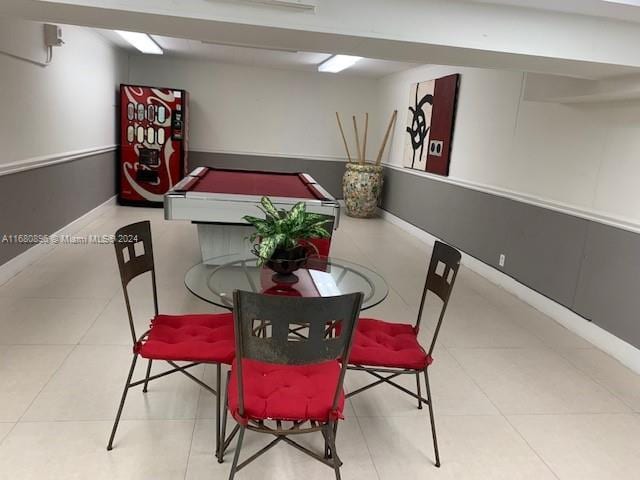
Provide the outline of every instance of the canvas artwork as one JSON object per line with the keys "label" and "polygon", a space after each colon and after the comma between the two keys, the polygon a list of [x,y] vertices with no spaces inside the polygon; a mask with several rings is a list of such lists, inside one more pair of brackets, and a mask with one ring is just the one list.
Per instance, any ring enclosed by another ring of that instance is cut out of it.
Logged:
{"label": "canvas artwork", "polygon": [[457,95],[460,75],[456,74],[432,80],[412,84],[410,91],[410,102],[408,110],[404,156],[404,163],[405,167],[441,175],[448,176]]}

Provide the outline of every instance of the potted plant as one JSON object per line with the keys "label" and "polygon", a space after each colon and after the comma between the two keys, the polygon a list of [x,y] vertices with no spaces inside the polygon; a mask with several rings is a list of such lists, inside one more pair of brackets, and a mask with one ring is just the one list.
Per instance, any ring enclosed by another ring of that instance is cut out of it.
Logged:
{"label": "potted plant", "polygon": [[276,272],[273,279],[276,283],[295,283],[298,278],[292,273],[306,264],[310,249],[314,249],[313,245],[309,240],[320,238],[330,238],[330,233],[323,227],[329,220],[326,216],[306,211],[306,206],[304,202],[297,203],[288,211],[276,208],[268,197],[262,197],[260,209],[265,215],[264,219],[251,216],[243,216],[244,220],[255,227],[256,231],[249,237],[251,242],[256,242],[253,250],[258,259],[258,266],[266,266]]}
{"label": "potted plant", "polygon": [[367,162],[366,153],[368,130],[368,112],[365,116],[365,125],[363,143],[360,142],[356,117],[352,116],[356,143],[356,157],[352,158],[338,111],[336,116],[339,129],[344,145],[348,161],[343,179],[343,193],[347,215],[354,217],[365,218],[376,216],[382,190],[383,178],[383,168],[381,164],[383,153],[389,138],[390,133],[396,119],[397,111],[394,111],[389,123],[375,162]]}

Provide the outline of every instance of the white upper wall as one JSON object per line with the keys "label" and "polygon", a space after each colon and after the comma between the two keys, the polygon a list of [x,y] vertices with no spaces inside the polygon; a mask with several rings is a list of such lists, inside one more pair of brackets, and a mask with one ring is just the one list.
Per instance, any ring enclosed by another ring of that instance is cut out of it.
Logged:
{"label": "white upper wall", "polygon": [[179,58],[143,56],[134,55],[130,60],[130,83],[137,84],[183,88],[190,92],[190,149],[196,150],[325,159],[344,159],[345,155],[336,124],[335,112],[339,111],[352,132],[350,116],[368,111],[373,121],[377,116],[377,83],[376,79],[311,72],[291,71],[217,63]]}
{"label": "white upper wall", "polygon": [[382,112],[398,108],[399,114],[388,162],[397,166],[402,166],[405,131],[410,84],[453,73],[462,73],[452,150],[450,179],[473,184],[482,188],[541,202],[640,224],[640,190],[637,186],[640,168],[640,102],[585,104],[566,104],[526,101],[521,99],[524,74],[497,70],[444,67],[421,67],[383,78],[380,82],[380,98]]}
{"label": "white upper wall", "polygon": [[[3,113],[0,117],[0,165],[25,161],[38,157],[62,154],[74,151],[116,145],[116,87],[126,76],[126,55],[97,34],[85,28],[63,26],[63,34],[65,45],[54,49],[52,63],[45,68],[23,60],[0,54],[0,104],[3,108]],[[42,44],[43,38],[41,34],[32,39],[34,43]]]}
{"label": "white upper wall", "polygon": [[587,211],[636,223],[640,223],[640,190],[635,186],[640,171],[640,103],[575,105],[522,100],[525,73],[500,70],[431,66],[423,66],[376,80],[346,76],[271,69],[166,57],[132,56],[130,63],[130,82],[184,88],[191,93],[191,149],[198,150],[324,159],[344,159],[344,151],[335,122],[335,110],[341,113],[352,154],[355,150],[351,114],[360,114],[360,127],[364,111],[370,113],[368,158],[374,157],[393,109],[398,109],[398,119],[384,158],[385,163],[402,166],[410,83],[461,72],[461,83],[453,142],[450,179],[472,184],[485,189],[553,205]]}

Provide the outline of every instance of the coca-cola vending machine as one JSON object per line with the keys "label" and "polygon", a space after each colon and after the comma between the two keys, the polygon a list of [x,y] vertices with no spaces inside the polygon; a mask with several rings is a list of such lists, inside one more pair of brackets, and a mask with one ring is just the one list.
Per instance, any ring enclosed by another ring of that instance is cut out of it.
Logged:
{"label": "coca-cola vending machine", "polygon": [[185,90],[131,85],[120,85],[120,128],[118,201],[124,205],[136,205],[159,206],[163,204],[163,195],[187,174],[188,134],[188,94]]}

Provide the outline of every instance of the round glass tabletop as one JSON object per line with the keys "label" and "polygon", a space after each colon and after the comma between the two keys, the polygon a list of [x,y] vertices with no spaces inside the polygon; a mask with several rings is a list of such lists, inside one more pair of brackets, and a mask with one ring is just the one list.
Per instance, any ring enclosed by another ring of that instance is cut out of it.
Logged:
{"label": "round glass tabletop", "polygon": [[241,290],[280,295],[311,297],[340,295],[349,293],[360,292],[364,294],[362,309],[370,308],[382,302],[388,294],[388,287],[384,279],[377,273],[363,266],[345,260],[328,257],[309,258],[306,266],[296,271],[297,282],[290,285],[283,285],[275,282],[272,278],[274,272],[267,267],[257,267],[257,258],[234,254],[214,258],[195,265],[185,274],[185,284],[189,291],[203,300],[222,307],[233,309],[233,290]]}

